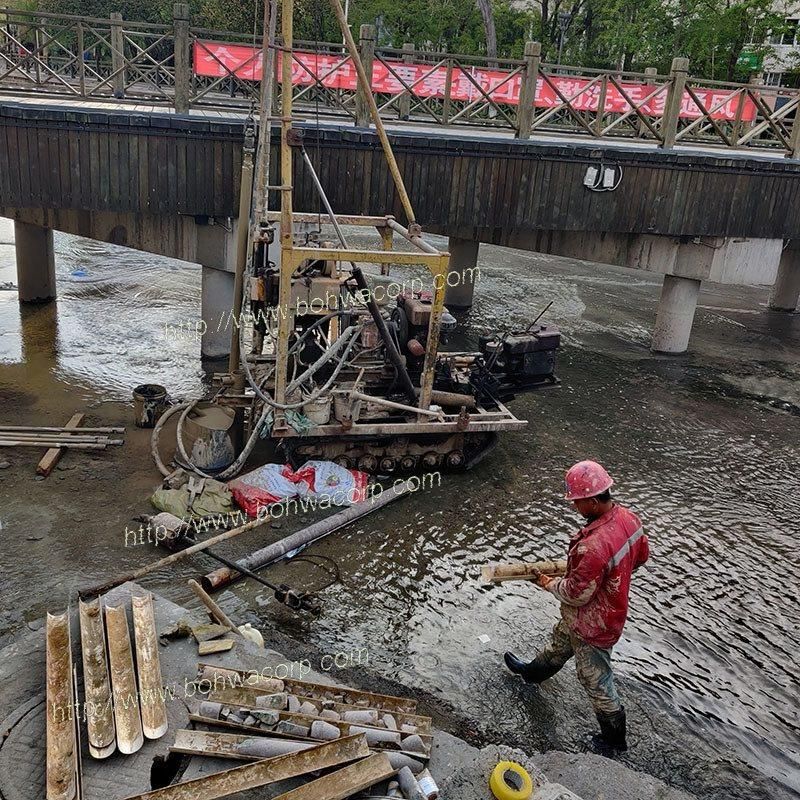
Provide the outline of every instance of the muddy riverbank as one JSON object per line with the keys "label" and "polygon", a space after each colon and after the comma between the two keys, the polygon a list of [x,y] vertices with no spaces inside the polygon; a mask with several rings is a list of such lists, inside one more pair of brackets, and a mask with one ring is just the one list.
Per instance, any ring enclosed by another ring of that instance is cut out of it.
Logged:
{"label": "muddy riverbank", "polygon": [[[371,680],[412,690],[458,715],[475,742],[496,741],[531,749],[578,752],[593,722],[571,666],[540,690],[521,685],[500,666],[503,649],[534,653],[558,614],[552,598],[521,585],[484,589],[477,584],[480,565],[490,560],[560,555],[578,521],[561,499],[563,469],[579,457],[595,457],[608,463],[617,479],[618,498],[642,515],[653,544],[653,564],[635,583],[630,624],[615,654],[634,744],[622,761],[704,798],[786,798],[800,795],[800,683],[795,657],[800,578],[795,507],[800,441],[800,316],[767,313],[763,289],[705,286],[689,355],[677,358],[653,357],[646,348],[659,290],[657,276],[483,246],[476,307],[463,319],[467,344],[489,326],[521,324],[554,299],[549,318],[564,330],[560,391],[521,397],[512,407],[530,426],[504,438],[491,457],[468,475],[449,476],[434,488],[314,547],[336,561],[343,579],[321,593],[326,609],[318,619],[297,618],[249,584],[234,589],[252,621],[274,632],[289,655],[369,648]],[[87,410],[89,424],[128,424],[125,447],[92,456],[70,455],[47,481],[34,481],[35,452],[0,451],[11,466],[0,470],[0,573],[2,642],[51,607],[62,607],[70,591],[140,565],[152,554],[124,546],[124,525],[144,510],[159,477],[149,458],[147,433],[131,428],[130,388],[144,381],[163,383],[175,394],[197,394],[206,381],[196,340],[164,340],[165,325],[199,315],[199,268],[66,237],[58,237],[59,305],[55,308],[19,310],[14,292],[0,292],[0,395],[6,424],[63,424],[74,411]],[[153,577],[149,585],[180,603],[188,598],[184,580],[214,564],[201,556],[190,566]],[[274,569],[273,577],[314,588],[329,578],[305,561]],[[223,552],[236,555],[295,527],[282,521]],[[13,279],[13,248],[0,243],[0,283]],[[9,240],[9,228],[1,221],[0,242]]]}

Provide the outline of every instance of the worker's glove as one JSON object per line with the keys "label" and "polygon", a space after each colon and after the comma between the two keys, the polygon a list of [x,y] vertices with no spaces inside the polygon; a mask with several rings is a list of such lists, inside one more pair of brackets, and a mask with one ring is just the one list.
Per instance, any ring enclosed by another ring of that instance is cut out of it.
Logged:
{"label": "worker's glove", "polygon": [[548,590],[550,586],[556,579],[545,574],[539,574],[535,582],[543,589]]}

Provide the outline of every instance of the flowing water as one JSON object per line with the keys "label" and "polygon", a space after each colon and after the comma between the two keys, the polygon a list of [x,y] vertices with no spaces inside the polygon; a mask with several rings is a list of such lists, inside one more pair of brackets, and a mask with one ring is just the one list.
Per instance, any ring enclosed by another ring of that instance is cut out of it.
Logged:
{"label": "flowing water", "polygon": [[[651,538],[652,560],[634,579],[630,621],[614,655],[622,694],[628,708],[634,745],[626,762],[710,798],[800,796],[800,681],[797,652],[800,570],[796,497],[800,488],[800,315],[769,314],[764,291],[739,287],[704,287],[689,354],[681,358],[653,357],[646,348],[659,290],[655,276],[483,245],[475,307],[463,319],[460,347],[491,327],[525,325],[551,299],[547,319],[560,325],[564,335],[559,371],[563,389],[521,396],[512,407],[530,426],[504,437],[492,455],[469,474],[453,476],[314,546],[314,552],[336,559],[343,579],[323,592],[325,611],[318,619],[297,618],[248,584],[235,592],[257,608],[262,621],[329,654],[368,648],[371,670],[444,699],[474,720],[476,731],[532,748],[578,750],[582,734],[591,729],[589,708],[570,667],[543,688],[524,687],[501,668],[504,649],[532,656],[558,615],[554,598],[526,585],[479,586],[480,566],[490,561],[561,556],[579,521],[562,499],[564,470],[574,461],[591,456],[608,465],[616,480],[616,497],[639,513]],[[205,383],[197,340],[164,340],[164,325],[199,315],[199,267],[57,234],[59,297],[55,328],[48,309],[19,311],[14,292],[0,291],[0,384],[19,386],[22,375],[33,393],[63,383],[88,403],[127,399],[137,382],[162,382],[173,394],[198,393]],[[0,220],[0,283],[15,280],[10,225]],[[277,567],[273,575],[300,585],[320,579],[307,562]],[[25,587],[0,576],[5,598],[24,603]]]}

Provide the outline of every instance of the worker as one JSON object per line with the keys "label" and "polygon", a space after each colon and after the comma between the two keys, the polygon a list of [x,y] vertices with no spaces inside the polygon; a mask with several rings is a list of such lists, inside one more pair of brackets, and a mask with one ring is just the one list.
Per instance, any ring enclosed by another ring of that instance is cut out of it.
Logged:
{"label": "worker", "polygon": [[581,461],[570,468],[566,475],[566,498],[588,522],[570,541],[566,572],[562,578],[539,574],[536,583],[561,601],[561,619],[554,627],[549,645],[529,663],[509,652],[505,653],[505,662],[508,668],[529,683],[538,684],[557,673],[571,657],[575,657],[578,677],[592,704],[600,727],[600,734],[593,737],[594,749],[606,755],[627,750],[625,710],[617,693],[611,662],[612,649],[621,636],[628,612],[628,598],[632,572],[648,560],[649,544],[640,520],[633,512],[612,500],[610,489],[614,481],[601,465],[593,461]]}

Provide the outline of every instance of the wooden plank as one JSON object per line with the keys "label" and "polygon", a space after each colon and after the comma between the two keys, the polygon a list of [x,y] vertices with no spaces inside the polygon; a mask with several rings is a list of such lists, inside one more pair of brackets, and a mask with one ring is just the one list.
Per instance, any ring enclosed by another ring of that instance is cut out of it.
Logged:
{"label": "wooden plank", "polygon": [[[37,466],[36,472],[40,475],[47,476],[50,474],[57,464],[64,452],[64,447],[50,448],[44,455]],[[77,413],[72,416],[70,420],[66,423],[65,428],[70,429],[75,429],[79,427],[85,416],[83,413]]]}
{"label": "wooden plank", "polygon": [[141,794],[131,796],[126,800],[214,800],[291,778],[330,768],[370,756],[365,736],[359,735],[333,741],[302,752],[256,762]]}
{"label": "wooden plank", "polygon": [[91,208],[92,195],[91,188],[91,134],[85,130],[79,130],[78,135],[79,165],[79,196],[77,207],[83,210],[87,210]]}
{"label": "wooden plank", "polygon": [[362,791],[391,776],[395,773],[386,754],[376,754],[280,795],[274,800],[344,800],[352,795]]}
{"label": "wooden plank", "polygon": [[142,134],[137,134],[138,166],[138,192],[139,204],[137,210],[141,213],[150,213],[150,192],[149,169],[149,136]]}
{"label": "wooden plank", "polygon": [[229,651],[234,645],[234,641],[231,639],[221,639],[202,642],[198,643],[198,655],[204,655]]}
{"label": "wooden plank", "polygon": [[122,168],[120,157],[120,138],[118,133],[111,131],[107,134],[109,159],[109,207],[115,210],[120,208],[121,191],[126,192],[129,188],[122,180],[121,172]]}

